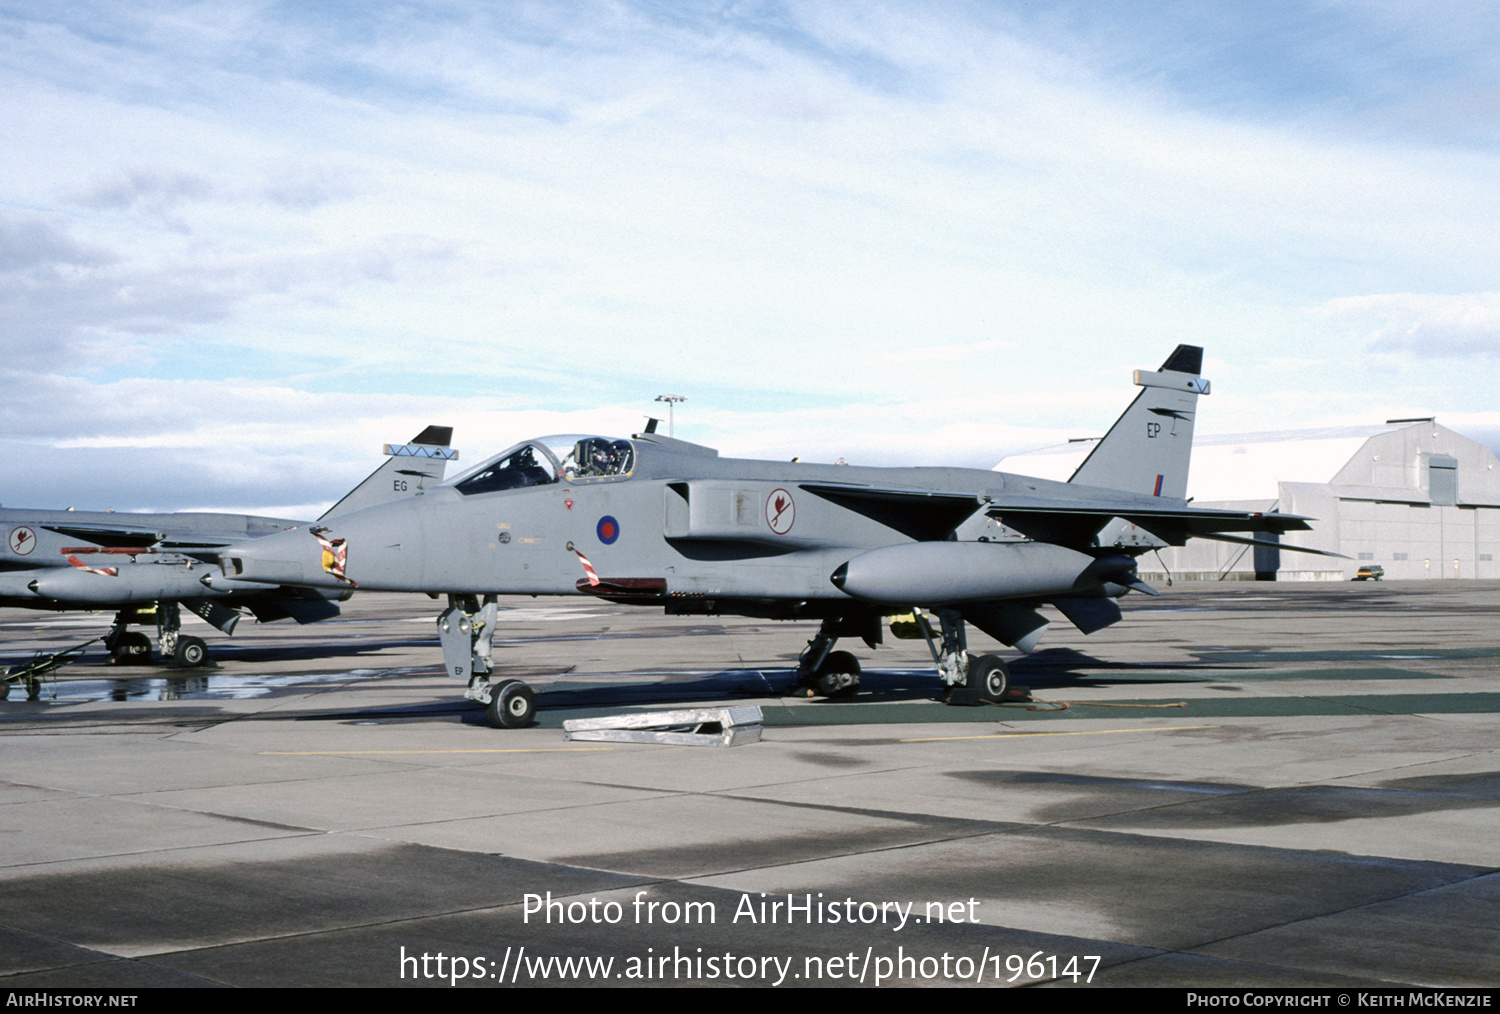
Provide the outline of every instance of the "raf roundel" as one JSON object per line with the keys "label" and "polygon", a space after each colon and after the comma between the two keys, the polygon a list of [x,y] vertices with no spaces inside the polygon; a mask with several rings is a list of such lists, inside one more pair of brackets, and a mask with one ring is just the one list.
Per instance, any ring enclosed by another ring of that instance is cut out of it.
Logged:
{"label": "raf roundel", "polygon": [[616,542],[620,534],[620,524],[614,516],[604,515],[598,522],[596,530],[600,542],[606,545],[610,545]]}

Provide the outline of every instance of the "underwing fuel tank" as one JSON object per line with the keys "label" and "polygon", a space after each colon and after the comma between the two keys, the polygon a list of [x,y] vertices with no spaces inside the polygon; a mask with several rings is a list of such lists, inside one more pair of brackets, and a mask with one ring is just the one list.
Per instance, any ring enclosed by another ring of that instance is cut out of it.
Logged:
{"label": "underwing fuel tank", "polygon": [[109,605],[125,602],[199,598],[214,594],[202,581],[211,571],[208,566],[200,565],[190,568],[184,565],[151,563],[115,566],[94,571],[71,567],[46,568],[29,581],[28,588],[41,597],[73,603]]}
{"label": "underwing fuel tank", "polygon": [[1099,558],[1051,543],[921,542],[875,549],[856,557],[837,568],[830,578],[835,587],[856,598],[895,605],[939,605],[1015,598],[1080,597],[1123,594],[1127,587],[1138,583],[1132,558],[1116,555]]}

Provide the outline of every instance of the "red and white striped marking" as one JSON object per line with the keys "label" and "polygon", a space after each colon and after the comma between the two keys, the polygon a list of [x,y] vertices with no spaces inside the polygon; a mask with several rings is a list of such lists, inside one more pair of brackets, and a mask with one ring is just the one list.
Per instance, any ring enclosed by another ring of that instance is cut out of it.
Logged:
{"label": "red and white striped marking", "polygon": [[99,553],[117,555],[128,555],[132,557],[139,555],[154,555],[156,551],[147,547],[104,547],[83,546],[79,547],[64,547],[61,552],[73,567],[89,572],[111,577],[118,576],[119,571],[117,567],[92,568],[79,559],[79,555]]}
{"label": "red and white striped marking", "polygon": [[75,555],[70,554],[66,554],[67,561],[74,567],[90,573],[113,577],[118,575],[118,568],[114,567],[96,568],[92,568],[87,565]]}
{"label": "red and white striped marking", "polygon": [[591,586],[599,586],[601,582],[595,570],[589,560],[579,550],[574,550],[580,561],[586,575],[587,580]]}

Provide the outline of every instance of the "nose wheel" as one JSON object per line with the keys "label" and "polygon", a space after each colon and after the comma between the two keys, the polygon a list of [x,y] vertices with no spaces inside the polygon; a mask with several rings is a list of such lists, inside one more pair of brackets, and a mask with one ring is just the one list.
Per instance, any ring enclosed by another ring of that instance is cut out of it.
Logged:
{"label": "nose wheel", "polygon": [[536,708],[534,690],[517,679],[504,679],[492,684],[492,640],[499,607],[496,595],[487,595],[482,598],[471,595],[449,595],[447,608],[439,615],[437,623],[446,669],[450,677],[468,679],[464,697],[485,706],[488,724],[494,728],[515,729],[533,724]]}
{"label": "nose wheel", "polygon": [[496,685],[480,684],[480,679],[476,677],[475,685],[471,686],[469,696],[476,699],[487,688],[490,697],[486,705],[486,714],[489,725],[494,728],[523,728],[533,723],[535,712],[535,693],[529,686],[519,680],[507,679]]}

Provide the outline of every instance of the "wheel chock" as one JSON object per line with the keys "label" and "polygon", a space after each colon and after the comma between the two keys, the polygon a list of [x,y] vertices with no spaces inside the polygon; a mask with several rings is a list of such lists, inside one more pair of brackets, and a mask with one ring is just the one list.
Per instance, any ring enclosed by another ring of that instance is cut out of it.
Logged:
{"label": "wheel chock", "polygon": [[563,723],[565,741],[596,741],[653,744],[729,747],[757,742],[761,739],[763,716],[759,705],[623,714],[584,719],[570,719]]}

